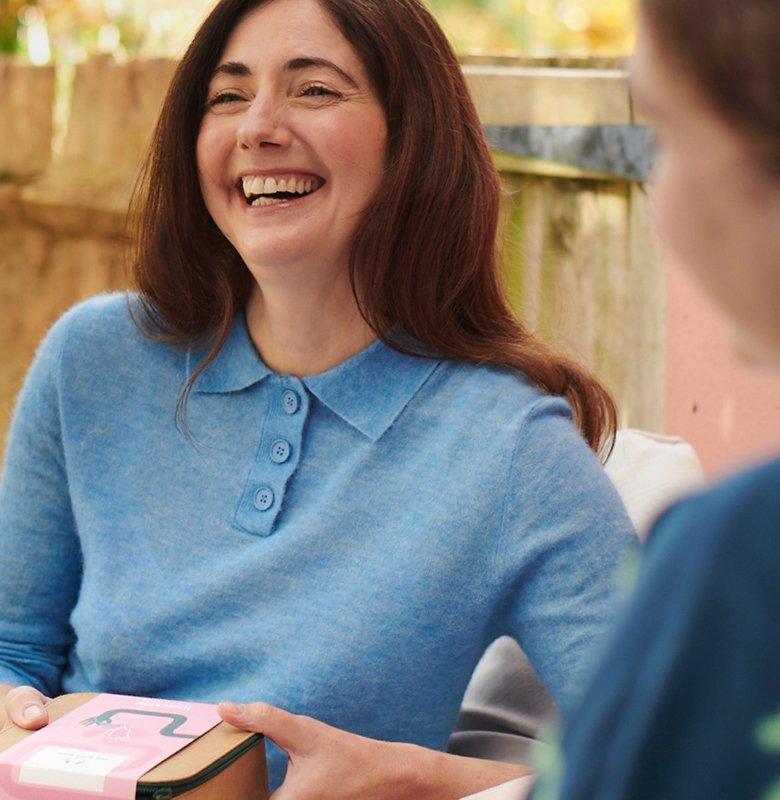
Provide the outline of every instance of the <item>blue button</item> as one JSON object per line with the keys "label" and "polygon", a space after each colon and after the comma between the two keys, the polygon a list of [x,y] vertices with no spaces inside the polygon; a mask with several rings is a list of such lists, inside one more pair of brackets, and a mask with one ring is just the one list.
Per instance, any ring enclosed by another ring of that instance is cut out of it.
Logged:
{"label": "blue button", "polygon": [[291,390],[287,390],[283,393],[282,400],[282,405],[283,409],[287,414],[292,415],[296,413],[300,406],[300,399],[297,393]]}
{"label": "blue button", "polygon": [[267,511],[273,505],[275,497],[271,488],[267,487],[262,487],[256,491],[254,500],[254,504],[257,509],[261,511]]}
{"label": "blue button", "polygon": [[277,464],[281,464],[285,462],[289,459],[291,452],[291,448],[290,443],[283,439],[279,439],[272,445],[271,452],[271,460]]}

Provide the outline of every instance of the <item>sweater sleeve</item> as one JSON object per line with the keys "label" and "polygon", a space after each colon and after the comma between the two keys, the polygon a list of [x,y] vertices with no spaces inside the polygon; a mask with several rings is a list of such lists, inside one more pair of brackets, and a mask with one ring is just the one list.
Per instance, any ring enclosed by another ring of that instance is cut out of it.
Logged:
{"label": "sweater sleeve", "polygon": [[0,681],[17,685],[30,684],[50,696],[59,692],[61,673],[74,640],[68,617],[78,597],[81,574],[81,556],[70,502],[62,432],[61,403],[58,378],[67,324],[67,316],[52,328],[40,347],[18,398],[8,437],[5,468],[0,489]]}
{"label": "sweater sleeve", "polygon": [[625,508],[598,461],[573,424],[568,405],[561,398],[547,397],[538,400],[525,416],[518,433],[506,483],[508,487],[496,555],[497,574],[505,599],[504,632],[517,639],[562,713],[569,713],[577,699],[592,664],[594,653],[617,611],[616,573],[621,564],[638,544]]}

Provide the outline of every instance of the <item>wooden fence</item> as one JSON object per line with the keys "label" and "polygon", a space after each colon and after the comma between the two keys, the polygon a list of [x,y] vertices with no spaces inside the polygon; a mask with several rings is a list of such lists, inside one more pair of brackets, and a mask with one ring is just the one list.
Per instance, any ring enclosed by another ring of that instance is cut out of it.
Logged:
{"label": "wooden fence", "polygon": [[[123,219],[134,178],[175,63],[164,59],[117,64],[109,57],[96,57],[75,68],[67,134],[52,157],[52,107],[56,82],[55,70],[0,60],[0,415],[0,435],[4,431],[25,370],[43,333],[62,311],[78,299],[100,291],[125,287]],[[518,312],[539,335],[587,364],[606,382],[618,401],[622,423],[660,431],[663,425],[666,276],[658,245],[650,229],[648,201],[642,183],[614,172],[505,150],[494,153],[505,182],[505,261],[511,298]],[[464,60],[464,70],[484,124],[496,135],[527,133],[527,127],[548,126],[556,134],[604,128],[631,133],[636,125],[624,69],[620,64],[582,61],[563,63],[482,58]]]}

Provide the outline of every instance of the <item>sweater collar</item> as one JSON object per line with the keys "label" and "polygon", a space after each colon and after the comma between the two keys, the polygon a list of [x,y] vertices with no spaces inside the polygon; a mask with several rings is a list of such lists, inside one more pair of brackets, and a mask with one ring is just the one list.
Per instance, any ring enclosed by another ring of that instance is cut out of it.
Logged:
{"label": "sweater collar", "polygon": [[[424,358],[402,354],[378,340],[344,362],[325,372],[300,379],[308,391],[340,418],[373,441],[377,441],[392,424],[441,362],[436,358]],[[252,344],[243,312],[237,314],[226,342],[215,358],[198,377],[193,388],[194,393],[213,394],[239,392],[276,374],[266,366]],[[207,351],[202,348],[188,352],[188,374],[192,374],[197,364]]]}

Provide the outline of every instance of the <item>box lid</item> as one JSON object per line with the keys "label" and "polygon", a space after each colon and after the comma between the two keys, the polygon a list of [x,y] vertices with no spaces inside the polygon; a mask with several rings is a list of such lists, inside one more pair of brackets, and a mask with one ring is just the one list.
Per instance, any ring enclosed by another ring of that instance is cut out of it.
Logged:
{"label": "box lid", "polygon": [[[204,773],[217,774],[221,767],[229,765],[239,756],[259,743],[263,737],[259,734],[238,730],[222,722],[143,775],[138,782],[139,789],[145,786],[169,786],[174,787],[178,784],[196,782]],[[95,697],[96,693],[74,693],[57,697],[45,704],[50,720],[58,719]],[[0,732],[0,751],[3,751],[34,733],[9,723]]]}

